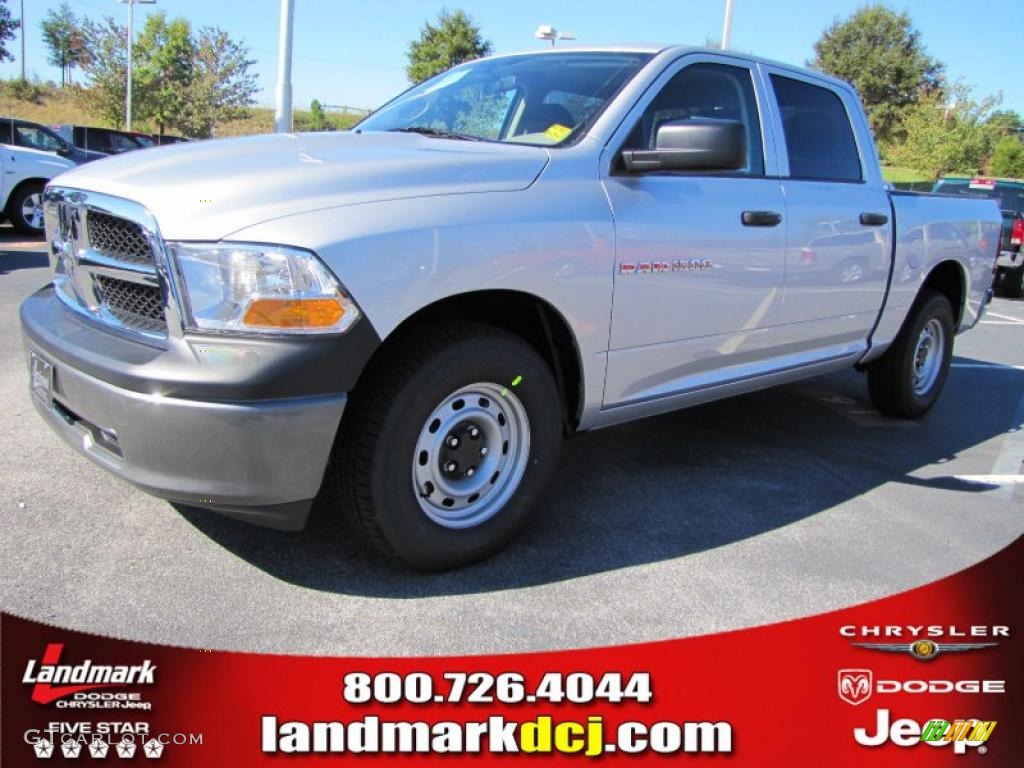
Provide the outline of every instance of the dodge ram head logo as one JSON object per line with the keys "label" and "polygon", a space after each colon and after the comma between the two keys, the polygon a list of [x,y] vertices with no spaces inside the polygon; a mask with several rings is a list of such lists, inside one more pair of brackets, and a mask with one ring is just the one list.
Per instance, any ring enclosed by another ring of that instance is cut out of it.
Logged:
{"label": "dodge ram head logo", "polygon": [[870,698],[873,688],[873,674],[871,670],[863,669],[843,669],[838,671],[838,694],[841,699],[854,706],[864,703]]}

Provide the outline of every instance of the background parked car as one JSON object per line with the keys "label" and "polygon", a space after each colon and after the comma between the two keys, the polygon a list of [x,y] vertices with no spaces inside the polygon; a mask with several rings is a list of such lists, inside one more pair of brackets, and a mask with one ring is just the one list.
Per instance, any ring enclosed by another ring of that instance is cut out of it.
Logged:
{"label": "background parked car", "polygon": [[1012,298],[1021,298],[1024,294],[1024,180],[1018,179],[948,177],[938,180],[934,188],[935,192],[995,199],[1003,213],[1003,222],[1000,240],[995,289]]}
{"label": "background parked car", "polygon": [[118,154],[154,145],[148,134],[132,133],[106,128],[62,124],[50,126],[54,131],[67,141],[71,142],[74,146],[87,151],[101,153],[105,155]]}
{"label": "background parked car", "polygon": [[90,152],[78,148],[45,126],[30,121],[4,116],[0,121],[0,144],[4,144],[54,153],[70,160],[77,165],[106,156],[102,153]]}
{"label": "background parked car", "polygon": [[74,161],[52,152],[4,144],[0,148],[0,208],[16,229],[25,234],[40,236],[44,233],[42,195],[45,185],[52,179],[65,171],[75,167]]}
{"label": "background parked car", "polygon": [[162,137],[160,134],[151,134],[151,137],[156,145],[164,145],[188,142],[192,141],[192,139],[187,137],[164,134]]}

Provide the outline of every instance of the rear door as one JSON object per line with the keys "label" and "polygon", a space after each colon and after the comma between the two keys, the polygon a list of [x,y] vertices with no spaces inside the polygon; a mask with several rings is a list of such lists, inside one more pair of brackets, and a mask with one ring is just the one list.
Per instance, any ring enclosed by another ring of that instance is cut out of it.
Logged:
{"label": "rear door", "polygon": [[878,175],[878,164],[869,132],[851,117],[860,114],[853,92],[803,74],[764,66],[766,85],[775,98],[782,189],[786,200],[787,241],[786,270],[780,338],[793,353],[806,355],[809,361],[845,355],[865,344],[884,301],[890,266],[891,213],[888,195]]}
{"label": "rear door", "polygon": [[[761,116],[763,97],[752,63],[722,55],[687,55],[666,70],[634,108],[608,146],[602,164],[607,175],[603,180],[614,218],[616,255],[613,311],[604,403],[606,407],[639,403],[765,372],[774,344],[772,329],[780,320],[785,257],[784,202],[775,169],[771,135],[764,135]],[[747,168],[729,173],[656,171],[627,174],[618,155],[622,149],[652,148],[659,123],[690,118],[714,118],[741,121],[747,136]]]}

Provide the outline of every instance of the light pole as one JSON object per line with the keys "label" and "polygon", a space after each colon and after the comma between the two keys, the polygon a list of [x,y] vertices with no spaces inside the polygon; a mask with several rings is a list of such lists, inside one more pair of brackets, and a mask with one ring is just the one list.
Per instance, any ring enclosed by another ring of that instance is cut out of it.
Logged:
{"label": "light pole", "polygon": [[725,13],[721,44],[721,49],[726,50],[729,45],[731,33],[733,14],[733,0],[726,0],[725,5]]}
{"label": "light pole", "polygon": [[554,47],[557,40],[576,40],[575,34],[570,32],[562,32],[549,25],[540,25],[537,29],[534,35],[535,39],[550,40],[552,47]]}
{"label": "light pole", "polygon": [[126,99],[126,115],[125,124],[127,132],[131,130],[132,114],[132,82],[133,60],[133,31],[134,4],[155,4],[158,0],[119,0],[119,2],[127,4],[129,8],[128,23],[128,39]]}
{"label": "light pole", "polygon": [[25,27],[24,4],[24,0],[21,0],[20,7],[20,31],[21,59],[21,79],[23,83],[26,79],[25,74]]}
{"label": "light pole", "polygon": [[294,0],[281,0],[280,13],[278,77],[276,96],[275,123],[275,133],[290,133],[293,128],[291,71],[294,10]]}

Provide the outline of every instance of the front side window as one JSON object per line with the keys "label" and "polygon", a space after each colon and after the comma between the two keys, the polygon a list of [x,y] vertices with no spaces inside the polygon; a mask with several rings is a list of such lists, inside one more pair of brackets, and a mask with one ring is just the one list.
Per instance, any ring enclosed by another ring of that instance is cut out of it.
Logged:
{"label": "front side window", "polygon": [[699,63],[686,67],[671,79],[648,106],[627,140],[623,149],[655,149],[658,127],[666,122],[694,119],[718,119],[738,122],[743,125],[747,142],[747,167],[736,172],[748,175],[764,175],[764,163],[758,109],[750,70],[744,67],[707,63]]}
{"label": "front side window", "polygon": [[832,90],[787,77],[772,74],[771,81],[779,105],[788,155],[790,176],[801,179],[860,182],[863,178],[856,142],[848,114],[840,98]]}
{"label": "front side window", "polygon": [[515,56],[480,60],[454,68],[411,89],[362,121],[355,129],[362,131],[394,131],[498,142],[554,146],[566,143],[583,132],[628,80],[650,59],[650,55],[641,53],[597,53],[569,52]]}

